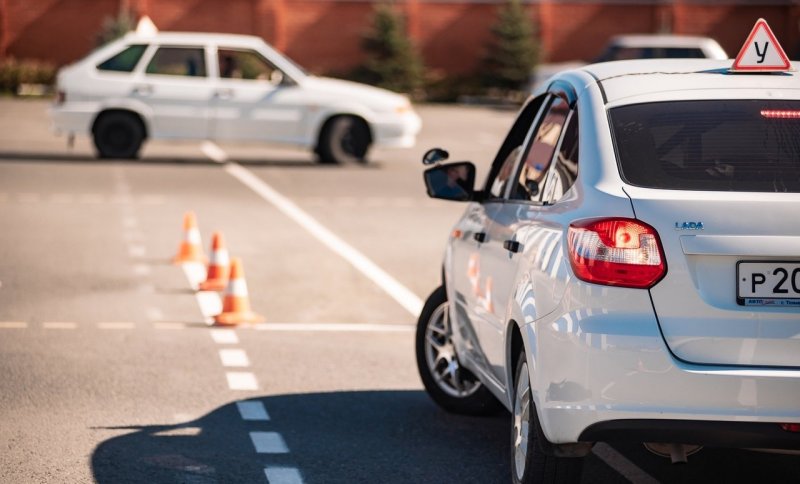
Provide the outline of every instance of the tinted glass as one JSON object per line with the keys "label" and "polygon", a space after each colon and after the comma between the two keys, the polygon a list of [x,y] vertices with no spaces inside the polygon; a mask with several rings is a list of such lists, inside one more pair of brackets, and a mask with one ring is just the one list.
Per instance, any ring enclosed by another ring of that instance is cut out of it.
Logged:
{"label": "tinted glass", "polygon": [[122,51],[96,66],[98,70],[124,72],[132,72],[147,47],[146,45],[131,45]]}
{"label": "tinted glass", "polygon": [[721,191],[774,192],[800,192],[800,101],[730,100],[651,103],[619,107],[611,110],[610,115],[623,179],[634,185],[656,188]]}
{"label": "tinted glass", "polygon": [[218,59],[220,74],[220,78],[271,81],[274,70],[276,69],[257,53],[250,51],[243,51],[227,49],[218,49]]}
{"label": "tinted glass", "polygon": [[559,200],[574,183],[577,177],[578,169],[579,140],[578,133],[578,119],[577,112],[573,112],[565,129],[555,162],[555,165],[549,175],[546,185],[545,193],[543,200],[553,203]]}
{"label": "tinted glass", "polygon": [[179,47],[161,47],[154,55],[147,67],[146,72],[149,74],[155,74],[179,76],[200,77],[206,76],[206,71],[204,53],[204,49],[200,47],[195,48],[191,47],[187,48]]}

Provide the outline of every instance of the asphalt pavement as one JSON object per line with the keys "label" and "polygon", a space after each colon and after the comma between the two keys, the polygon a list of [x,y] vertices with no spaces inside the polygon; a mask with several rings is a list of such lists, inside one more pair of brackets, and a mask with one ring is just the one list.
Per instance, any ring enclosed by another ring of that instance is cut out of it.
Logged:
{"label": "asphalt pavement", "polygon": [[[0,450],[0,483],[135,482],[316,484],[321,483],[510,483],[508,414],[484,418],[458,417],[439,410],[425,395],[414,364],[413,329],[419,305],[439,281],[441,257],[447,235],[464,206],[425,197],[419,160],[426,149],[438,145],[451,151],[451,160],[474,160],[483,175],[515,112],[482,107],[420,106],[424,129],[416,149],[374,152],[369,165],[321,166],[307,152],[262,146],[179,142],[149,142],[140,161],[120,162],[95,160],[89,140],[78,138],[73,145],[49,132],[44,101],[0,99]],[[632,444],[599,444],[585,462],[583,482],[800,482],[798,457],[743,451],[705,449],[678,467]],[[223,231],[231,254],[243,258],[252,309],[264,316],[264,323],[230,330],[208,327],[209,305],[219,304],[219,296],[199,297],[193,287],[197,274],[171,263],[181,239],[183,214],[195,211],[206,252],[213,231]]]}

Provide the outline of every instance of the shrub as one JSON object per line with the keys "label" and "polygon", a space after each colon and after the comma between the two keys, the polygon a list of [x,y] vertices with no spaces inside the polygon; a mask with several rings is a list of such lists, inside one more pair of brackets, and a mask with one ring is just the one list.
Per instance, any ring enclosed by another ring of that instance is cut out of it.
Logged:
{"label": "shrub", "polygon": [[136,28],[136,20],[134,14],[127,10],[121,9],[115,17],[108,17],[104,18],[100,32],[96,35],[96,45],[101,46],[123,36]]}
{"label": "shrub", "polygon": [[54,84],[57,70],[53,64],[46,62],[34,60],[18,60],[14,58],[7,58],[0,61],[0,92],[17,93],[20,84],[42,84],[50,86]]}

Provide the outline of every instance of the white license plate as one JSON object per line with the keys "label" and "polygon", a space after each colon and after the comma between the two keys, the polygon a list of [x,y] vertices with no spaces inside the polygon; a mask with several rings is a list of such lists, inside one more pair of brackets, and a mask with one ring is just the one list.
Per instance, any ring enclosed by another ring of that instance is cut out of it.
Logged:
{"label": "white license plate", "polygon": [[741,305],[776,306],[800,306],[800,262],[779,261],[775,262],[758,262],[738,261],[737,266],[737,303]]}

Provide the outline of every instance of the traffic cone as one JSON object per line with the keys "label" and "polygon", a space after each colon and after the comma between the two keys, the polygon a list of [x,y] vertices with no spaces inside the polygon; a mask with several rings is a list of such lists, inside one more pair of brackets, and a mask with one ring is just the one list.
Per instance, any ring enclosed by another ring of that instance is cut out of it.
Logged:
{"label": "traffic cone", "polygon": [[220,291],[224,290],[228,282],[230,269],[229,253],[225,245],[224,238],[221,232],[214,232],[212,236],[212,242],[210,262],[208,267],[206,280],[199,285],[199,290],[206,291]]}
{"label": "traffic cone", "polygon": [[479,283],[480,275],[480,270],[479,257],[477,253],[473,253],[470,258],[468,262],[468,266],[467,273],[469,282],[470,281],[473,292],[475,296],[480,296],[480,287]]}
{"label": "traffic cone", "polygon": [[488,313],[494,313],[494,309],[492,297],[493,281],[492,276],[486,278],[485,284],[484,307]]}
{"label": "traffic cone", "polygon": [[195,213],[190,211],[185,213],[183,222],[184,238],[181,242],[177,255],[173,258],[173,263],[177,265],[188,262],[195,262],[206,263],[206,258],[202,250],[200,233],[197,225]]}
{"label": "traffic cone", "polygon": [[215,324],[224,326],[231,325],[236,325],[242,323],[256,323],[264,320],[263,316],[255,313],[250,309],[249,296],[246,282],[244,276],[241,259],[237,257],[231,260],[230,277],[224,295],[222,312],[214,318]]}

